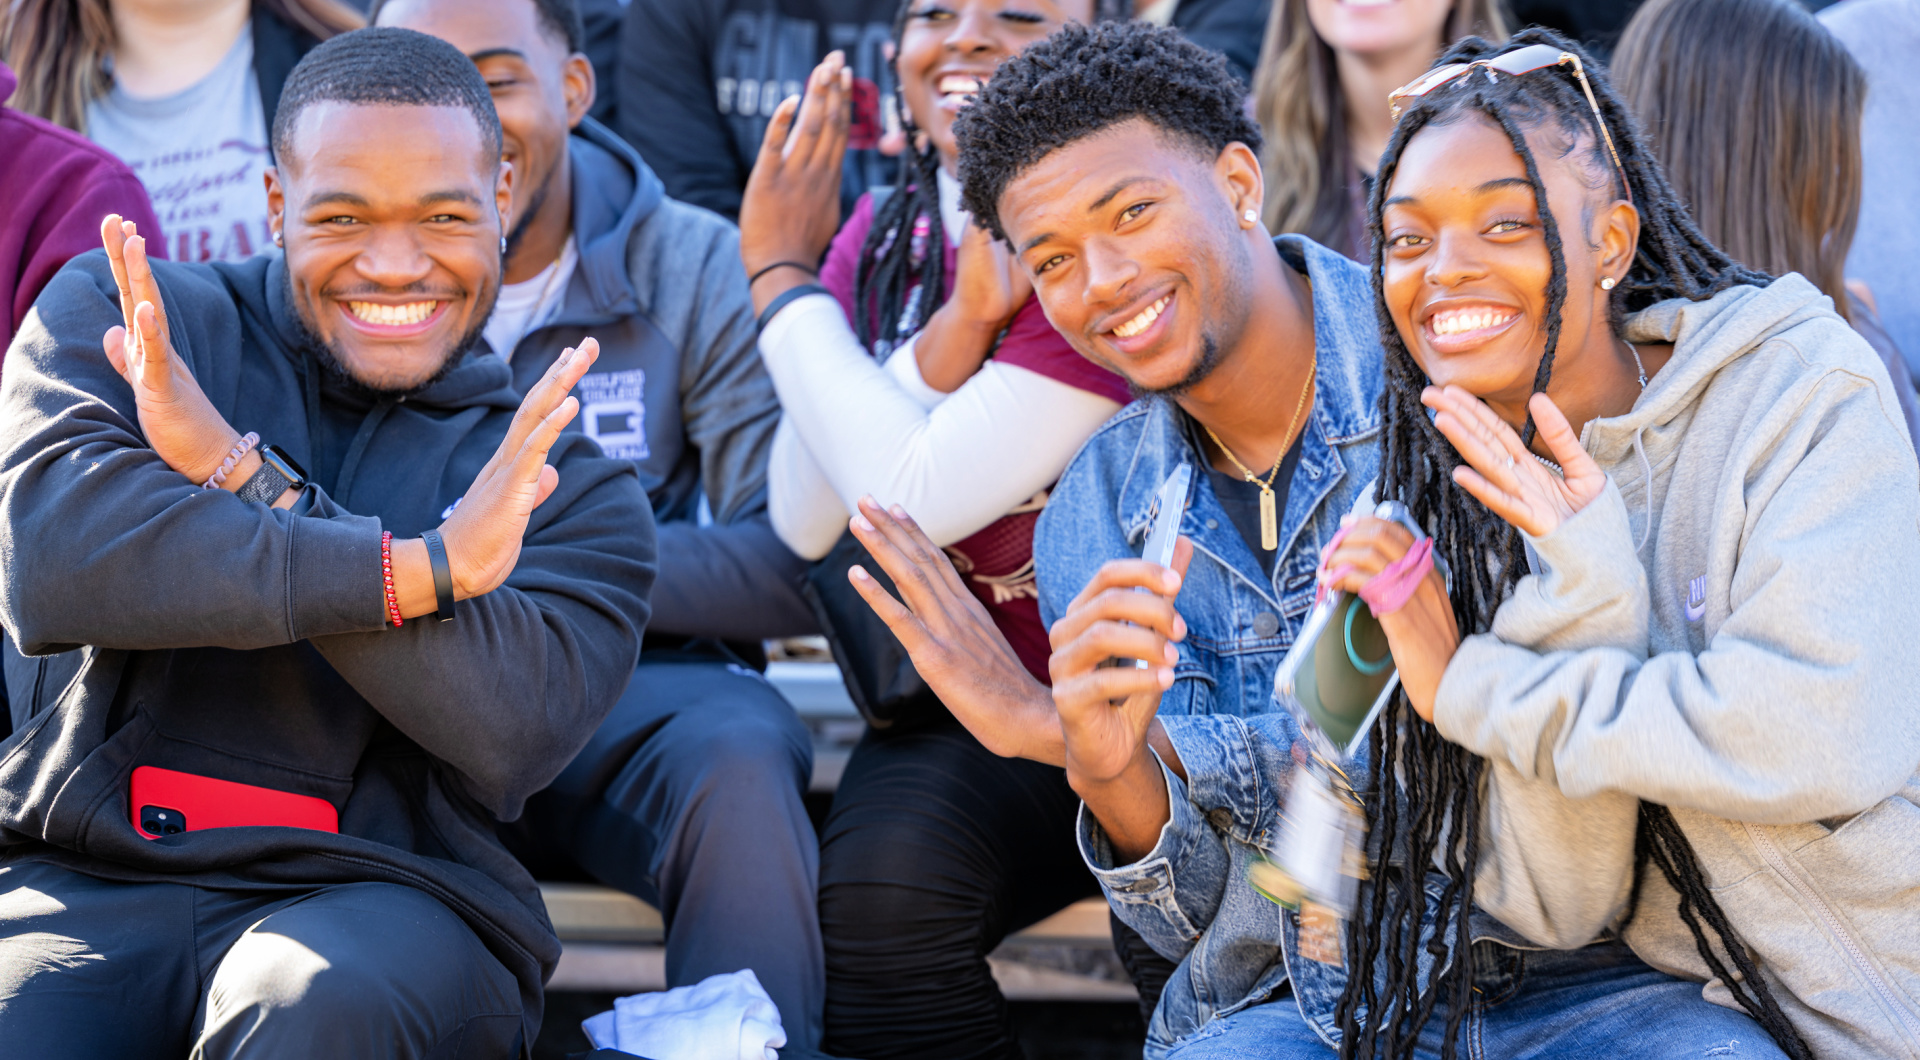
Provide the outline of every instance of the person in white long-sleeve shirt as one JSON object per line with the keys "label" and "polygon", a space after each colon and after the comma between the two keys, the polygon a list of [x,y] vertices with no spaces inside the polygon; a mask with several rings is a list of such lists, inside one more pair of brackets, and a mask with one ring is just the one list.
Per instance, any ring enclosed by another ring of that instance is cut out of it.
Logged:
{"label": "person in white long-sleeve shirt", "polygon": [[[769,510],[776,532],[797,554],[821,558],[840,540],[861,496],[911,509],[1033,676],[1047,681],[1048,637],[1039,615],[1032,554],[1033,529],[1050,487],[1086,439],[1131,398],[1124,379],[1080,357],[1049,324],[1022,270],[960,208],[952,120],[1000,62],[1070,20],[1092,21],[1094,0],[964,0],[924,11],[903,7],[895,51],[910,145],[895,189],[863,197],[836,236],[835,198],[848,83],[835,55],[810,79],[805,104],[790,99],[775,116],[741,210],[742,252],[763,326],[759,347],[784,409],[769,464]],[[853,754],[821,838],[820,912],[827,967],[826,1051],[864,1057],[1017,1055],[1007,1010],[984,960],[1002,936],[1099,890],[1068,841],[1077,802],[1059,768],[993,755],[950,717],[906,731],[870,731]]]}

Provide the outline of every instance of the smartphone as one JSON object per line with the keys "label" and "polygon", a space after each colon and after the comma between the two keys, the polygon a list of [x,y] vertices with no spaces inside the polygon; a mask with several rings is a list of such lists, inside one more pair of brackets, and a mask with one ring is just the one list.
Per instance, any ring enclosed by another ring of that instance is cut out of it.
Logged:
{"label": "smartphone", "polygon": [[[1278,668],[1275,680],[1275,695],[1304,722],[1309,732],[1319,732],[1342,758],[1349,757],[1398,687],[1398,675],[1384,631],[1362,598],[1347,592],[1334,592],[1320,599],[1307,616],[1298,639]],[[1377,506],[1374,516],[1399,522],[1413,533],[1416,541],[1427,537],[1400,502],[1388,501]]]}
{"label": "smartphone", "polygon": [[246,826],[284,826],[338,833],[337,809],[328,801],[320,798],[150,766],[136,767],[131,776],[131,823],[144,838],[155,839],[192,830]]}
{"label": "smartphone", "polygon": [[[1142,559],[1171,569],[1179,534],[1179,525],[1184,512],[1192,475],[1192,466],[1183,461],[1175,468],[1157,492],[1150,530],[1143,547]],[[1149,669],[1150,663],[1146,660],[1134,660],[1137,669]]]}

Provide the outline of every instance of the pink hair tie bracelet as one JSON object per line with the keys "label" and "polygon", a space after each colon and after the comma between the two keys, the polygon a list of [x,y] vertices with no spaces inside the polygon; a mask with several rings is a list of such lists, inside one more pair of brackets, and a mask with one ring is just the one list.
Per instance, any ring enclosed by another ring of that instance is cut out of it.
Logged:
{"label": "pink hair tie bracelet", "polygon": [[1360,589],[1359,594],[1377,618],[1403,608],[1434,566],[1432,538],[1421,538],[1399,559],[1390,564]]}
{"label": "pink hair tie bracelet", "polygon": [[260,440],[256,432],[248,432],[234,446],[221,465],[208,480],[202,484],[203,489],[222,488],[226,480],[237,464]]}

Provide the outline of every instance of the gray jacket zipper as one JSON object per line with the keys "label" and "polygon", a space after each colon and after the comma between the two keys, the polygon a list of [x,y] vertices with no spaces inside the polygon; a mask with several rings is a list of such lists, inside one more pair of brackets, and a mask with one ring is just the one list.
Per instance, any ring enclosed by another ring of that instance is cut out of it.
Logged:
{"label": "gray jacket zipper", "polygon": [[1803,898],[1850,957],[1856,969],[1878,995],[1882,1003],[1892,1010],[1911,1038],[1920,1043],[1920,1025],[1910,1007],[1904,1004],[1870,961],[1845,923],[1799,869],[1779,848],[1772,837],[1750,822],[1742,822],[1750,839],[1768,863],[1788,884],[1794,893]]}

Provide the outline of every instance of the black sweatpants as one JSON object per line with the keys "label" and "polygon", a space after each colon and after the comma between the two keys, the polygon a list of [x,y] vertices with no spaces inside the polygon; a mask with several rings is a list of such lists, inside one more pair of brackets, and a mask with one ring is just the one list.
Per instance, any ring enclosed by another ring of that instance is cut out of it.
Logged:
{"label": "black sweatpants", "polygon": [[499,1060],[516,1055],[521,1039],[521,1000],[517,982],[458,917],[426,893],[386,882],[334,885],[296,893],[218,890],[171,883],[126,883],[99,879],[40,862],[11,859],[0,867],[0,1049],[8,1057],[101,1060],[342,1057],[435,1060]]}
{"label": "black sweatpants", "polygon": [[876,1060],[894,1058],[995,1058],[1020,1056],[1004,999],[991,975],[985,958],[1006,936],[1100,890],[1078,854],[1073,827],[1079,804],[1060,769],[992,754],[954,721],[894,736],[870,730],[856,748],[838,789],[821,841],[819,905],[827,974],[826,1053]]}

